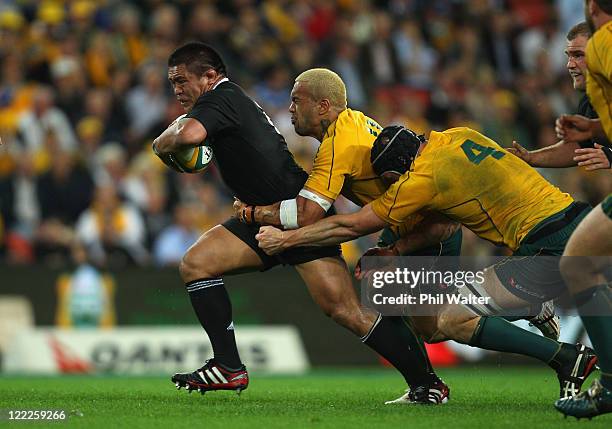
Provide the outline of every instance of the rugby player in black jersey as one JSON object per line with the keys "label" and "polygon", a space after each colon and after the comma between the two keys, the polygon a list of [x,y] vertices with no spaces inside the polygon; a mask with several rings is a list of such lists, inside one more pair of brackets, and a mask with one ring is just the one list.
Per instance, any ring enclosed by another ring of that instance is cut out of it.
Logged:
{"label": "rugby player in black jersey", "polygon": [[[192,373],[176,374],[171,378],[178,388],[197,389],[203,393],[210,390],[244,390],[248,385],[248,374],[240,359],[235,343],[231,304],[221,276],[238,272],[265,270],[280,263],[293,265],[306,283],[313,298],[328,316],[362,338],[363,342],[387,359],[404,377],[409,385],[415,386],[435,376],[428,365],[423,364],[423,359],[413,359],[414,347],[414,334],[403,324],[383,323],[373,311],[361,307],[349,277],[341,274],[347,269],[338,246],[294,249],[271,257],[260,249],[255,238],[260,225],[242,223],[235,217],[205,232],[184,256],[179,269],[195,311],[212,344],[214,357]],[[168,77],[177,98],[187,113],[186,117],[170,125],[153,143],[153,150],[168,166],[173,167],[173,152],[181,148],[201,145],[204,141],[211,146],[222,177],[238,199],[254,205],[267,205],[280,201],[295,198],[307,179],[307,174],[297,165],[282,136],[262,109],[236,84],[228,80],[224,62],[217,52],[208,45],[194,42],[186,44],[172,53],[168,62]]]}

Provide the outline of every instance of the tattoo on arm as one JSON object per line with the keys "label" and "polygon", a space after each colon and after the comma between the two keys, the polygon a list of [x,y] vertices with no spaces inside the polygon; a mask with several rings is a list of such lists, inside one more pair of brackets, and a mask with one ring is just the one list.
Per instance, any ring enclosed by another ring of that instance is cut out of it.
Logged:
{"label": "tattoo on arm", "polygon": [[273,204],[265,206],[255,206],[255,222],[264,225],[270,225],[278,227],[282,227],[280,219],[280,202],[278,202]]}

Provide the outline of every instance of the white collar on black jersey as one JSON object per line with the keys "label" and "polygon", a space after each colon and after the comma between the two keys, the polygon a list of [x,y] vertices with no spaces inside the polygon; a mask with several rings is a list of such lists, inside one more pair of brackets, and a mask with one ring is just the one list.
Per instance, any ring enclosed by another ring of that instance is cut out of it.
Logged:
{"label": "white collar on black jersey", "polygon": [[221,83],[229,81],[230,80],[226,77],[222,79],[215,84],[211,89],[212,90],[213,90],[221,84]]}

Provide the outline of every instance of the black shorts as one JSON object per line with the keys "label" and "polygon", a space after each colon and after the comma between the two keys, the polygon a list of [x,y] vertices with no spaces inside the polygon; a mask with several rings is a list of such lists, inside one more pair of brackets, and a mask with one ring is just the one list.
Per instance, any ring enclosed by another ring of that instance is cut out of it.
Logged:
{"label": "black shorts", "polygon": [[341,256],[341,249],[339,245],[334,246],[316,247],[298,247],[289,249],[277,255],[268,255],[258,246],[258,242],[255,237],[260,228],[260,224],[245,224],[241,222],[236,218],[231,218],[221,224],[227,229],[254,250],[260,257],[264,265],[262,272],[280,264],[285,265],[296,265],[327,257]]}
{"label": "black shorts", "polygon": [[589,212],[591,208],[587,203],[574,202],[565,209],[543,221],[530,231],[510,258],[493,266],[500,281],[509,292],[520,298],[533,303],[544,302],[560,296],[566,291],[566,286],[560,272],[559,265],[561,255],[566,244],[576,227]]}
{"label": "black shorts", "polygon": [[535,255],[533,256],[511,257],[494,265],[494,269],[499,279],[506,289],[514,295],[530,303],[541,303],[559,297],[567,290],[559,269],[559,265],[560,257],[549,255]]}

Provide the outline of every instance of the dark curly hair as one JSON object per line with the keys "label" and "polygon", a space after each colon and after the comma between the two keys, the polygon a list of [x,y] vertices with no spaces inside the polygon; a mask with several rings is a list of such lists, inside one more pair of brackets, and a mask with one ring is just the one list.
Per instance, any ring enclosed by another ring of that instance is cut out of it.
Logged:
{"label": "dark curly hair", "polygon": [[168,62],[169,67],[177,66],[184,64],[189,72],[193,73],[200,78],[208,69],[213,69],[223,76],[227,76],[227,71],[225,63],[218,52],[212,47],[206,44],[199,42],[189,42],[176,49],[170,56]]}

